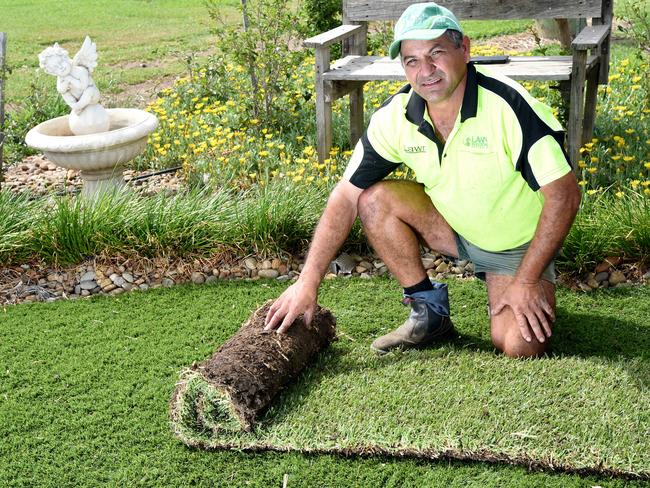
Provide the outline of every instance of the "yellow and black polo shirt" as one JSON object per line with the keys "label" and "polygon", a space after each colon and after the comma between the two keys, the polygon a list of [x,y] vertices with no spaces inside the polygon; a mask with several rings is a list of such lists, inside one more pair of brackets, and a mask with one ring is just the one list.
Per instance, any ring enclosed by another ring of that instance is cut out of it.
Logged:
{"label": "yellow and black polo shirt", "polygon": [[508,78],[491,74],[488,68],[476,67],[470,62],[462,106],[452,131],[444,145],[436,136],[424,100],[408,85],[390,98],[372,116],[368,127],[355,149],[343,177],[359,188],[365,189],[384,178],[403,163],[414,171],[416,180],[424,185],[425,191],[437,209],[455,231],[473,244],[485,250],[495,252],[514,248],[532,239],[541,213],[544,197],[538,189],[572,170],[562,147],[564,132],[548,106],[535,99],[518,83]]}

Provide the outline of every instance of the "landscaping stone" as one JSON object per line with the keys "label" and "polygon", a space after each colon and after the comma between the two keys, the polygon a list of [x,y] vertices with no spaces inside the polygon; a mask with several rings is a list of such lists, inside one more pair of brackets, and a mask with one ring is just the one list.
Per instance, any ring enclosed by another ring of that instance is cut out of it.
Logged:
{"label": "landscaping stone", "polygon": [[260,278],[269,279],[273,279],[278,278],[279,274],[278,270],[272,269],[263,269],[258,271],[258,275]]}
{"label": "landscaping stone", "polygon": [[81,281],[79,285],[82,290],[91,290],[97,287],[97,283],[93,280],[83,280],[85,281]]}
{"label": "landscaping stone", "polygon": [[427,270],[433,268],[435,261],[435,259],[433,258],[424,258],[423,256],[422,261],[423,267]]}
{"label": "landscaping stone", "polygon": [[256,259],[251,257],[245,259],[244,264],[246,268],[250,270],[254,270],[257,269],[258,263]]}
{"label": "landscaping stone", "polygon": [[122,277],[126,282],[130,283],[134,283],[134,277],[128,272],[124,272],[122,273]]}
{"label": "landscaping stone", "polygon": [[169,278],[164,278],[161,283],[163,287],[170,287],[174,286],[175,283],[173,279]]}
{"label": "landscaping stone", "polygon": [[440,262],[435,269],[436,272],[441,273],[447,272],[449,270],[449,266],[446,262],[442,261],[444,262]]}
{"label": "landscaping stone", "polygon": [[596,273],[594,277],[595,281],[599,282],[599,283],[608,279],[609,275],[610,274],[606,271]]}
{"label": "landscaping stone", "polygon": [[114,273],[110,275],[110,279],[115,285],[119,287],[123,286],[125,282],[124,278],[120,275],[116,273]]}
{"label": "landscaping stone", "polygon": [[610,285],[613,286],[619,285],[627,281],[626,277],[622,272],[617,270],[618,271],[613,271],[610,275],[608,280]]}
{"label": "landscaping stone", "polygon": [[86,271],[81,277],[79,281],[81,282],[88,281],[93,281],[96,279],[96,275],[95,271]]}
{"label": "landscaping stone", "polygon": [[205,282],[205,277],[202,273],[198,272],[193,272],[191,275],[191,281],[195,284],[201,284]]}

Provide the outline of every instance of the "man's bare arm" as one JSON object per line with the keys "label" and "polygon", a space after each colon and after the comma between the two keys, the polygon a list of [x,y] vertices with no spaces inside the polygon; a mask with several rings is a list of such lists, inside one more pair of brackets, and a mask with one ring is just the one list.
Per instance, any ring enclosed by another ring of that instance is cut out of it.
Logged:
{"label": "man's bare arm", "polygon": [[267,315],[265,330],[270,330],[279,326],[278,333],[284,333],[299,315],[303,313],[306,323],[311,322],[316,308],[318,287],[331,261],[349,234],[357,215],[357,203],[362,190],[345,180],[341,180],[333,190],[317,226],[304,267],[297,281],[286,290],[272,305]]}
{"label": "man's bare arm", "polygon": [[542,274],[560,248],[570,229],[580,204],[580,191],[572,172],[540,188],[545,200],[534,237],[515,275],[515,279],[492,310],[492,315],[497,315],[506,305],[512,308],[524,339],[530,343],[532,331],[540,342],[544,342],[546,337],[550,337],[551,331],[549,320],[554,321],[554,310],[548,302],[540,283]]}

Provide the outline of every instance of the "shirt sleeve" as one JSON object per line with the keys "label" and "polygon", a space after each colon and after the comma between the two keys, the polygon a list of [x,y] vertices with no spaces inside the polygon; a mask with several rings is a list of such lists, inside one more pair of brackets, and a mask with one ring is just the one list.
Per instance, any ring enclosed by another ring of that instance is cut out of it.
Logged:
{"label": "shirt sleeve", "polygon": [[368,127],[354,149],[348,165],[342,177],[358,188],[365,189],[382,180],[400,166],[402,162],[397,150],[396,137],[392,134],[387,134],[393,125],[387,118],[390,112],[387,106],[376,111],[371,118]]}

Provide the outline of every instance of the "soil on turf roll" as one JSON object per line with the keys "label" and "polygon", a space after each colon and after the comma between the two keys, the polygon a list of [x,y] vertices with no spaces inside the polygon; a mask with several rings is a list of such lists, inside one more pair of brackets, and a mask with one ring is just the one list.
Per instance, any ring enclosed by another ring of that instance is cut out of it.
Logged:
{"label": "soil on turf roll", "polygon": [[192,365],[190,369],[182,373],[171,400],[170,411],[172,424],[178,437],[188,444],[193,444],[193,436],[235,432],[250,431],[258,418],[270,405],[277,393],[315,359],[316,355],[329,346],[335,338],[335,318],[329,310],[319,307],[311,323],[307,326],[300,316],[285,334],[264,331],[264,319],[272,302],[270,301],[255,311],[244,325],[208,359]]}

